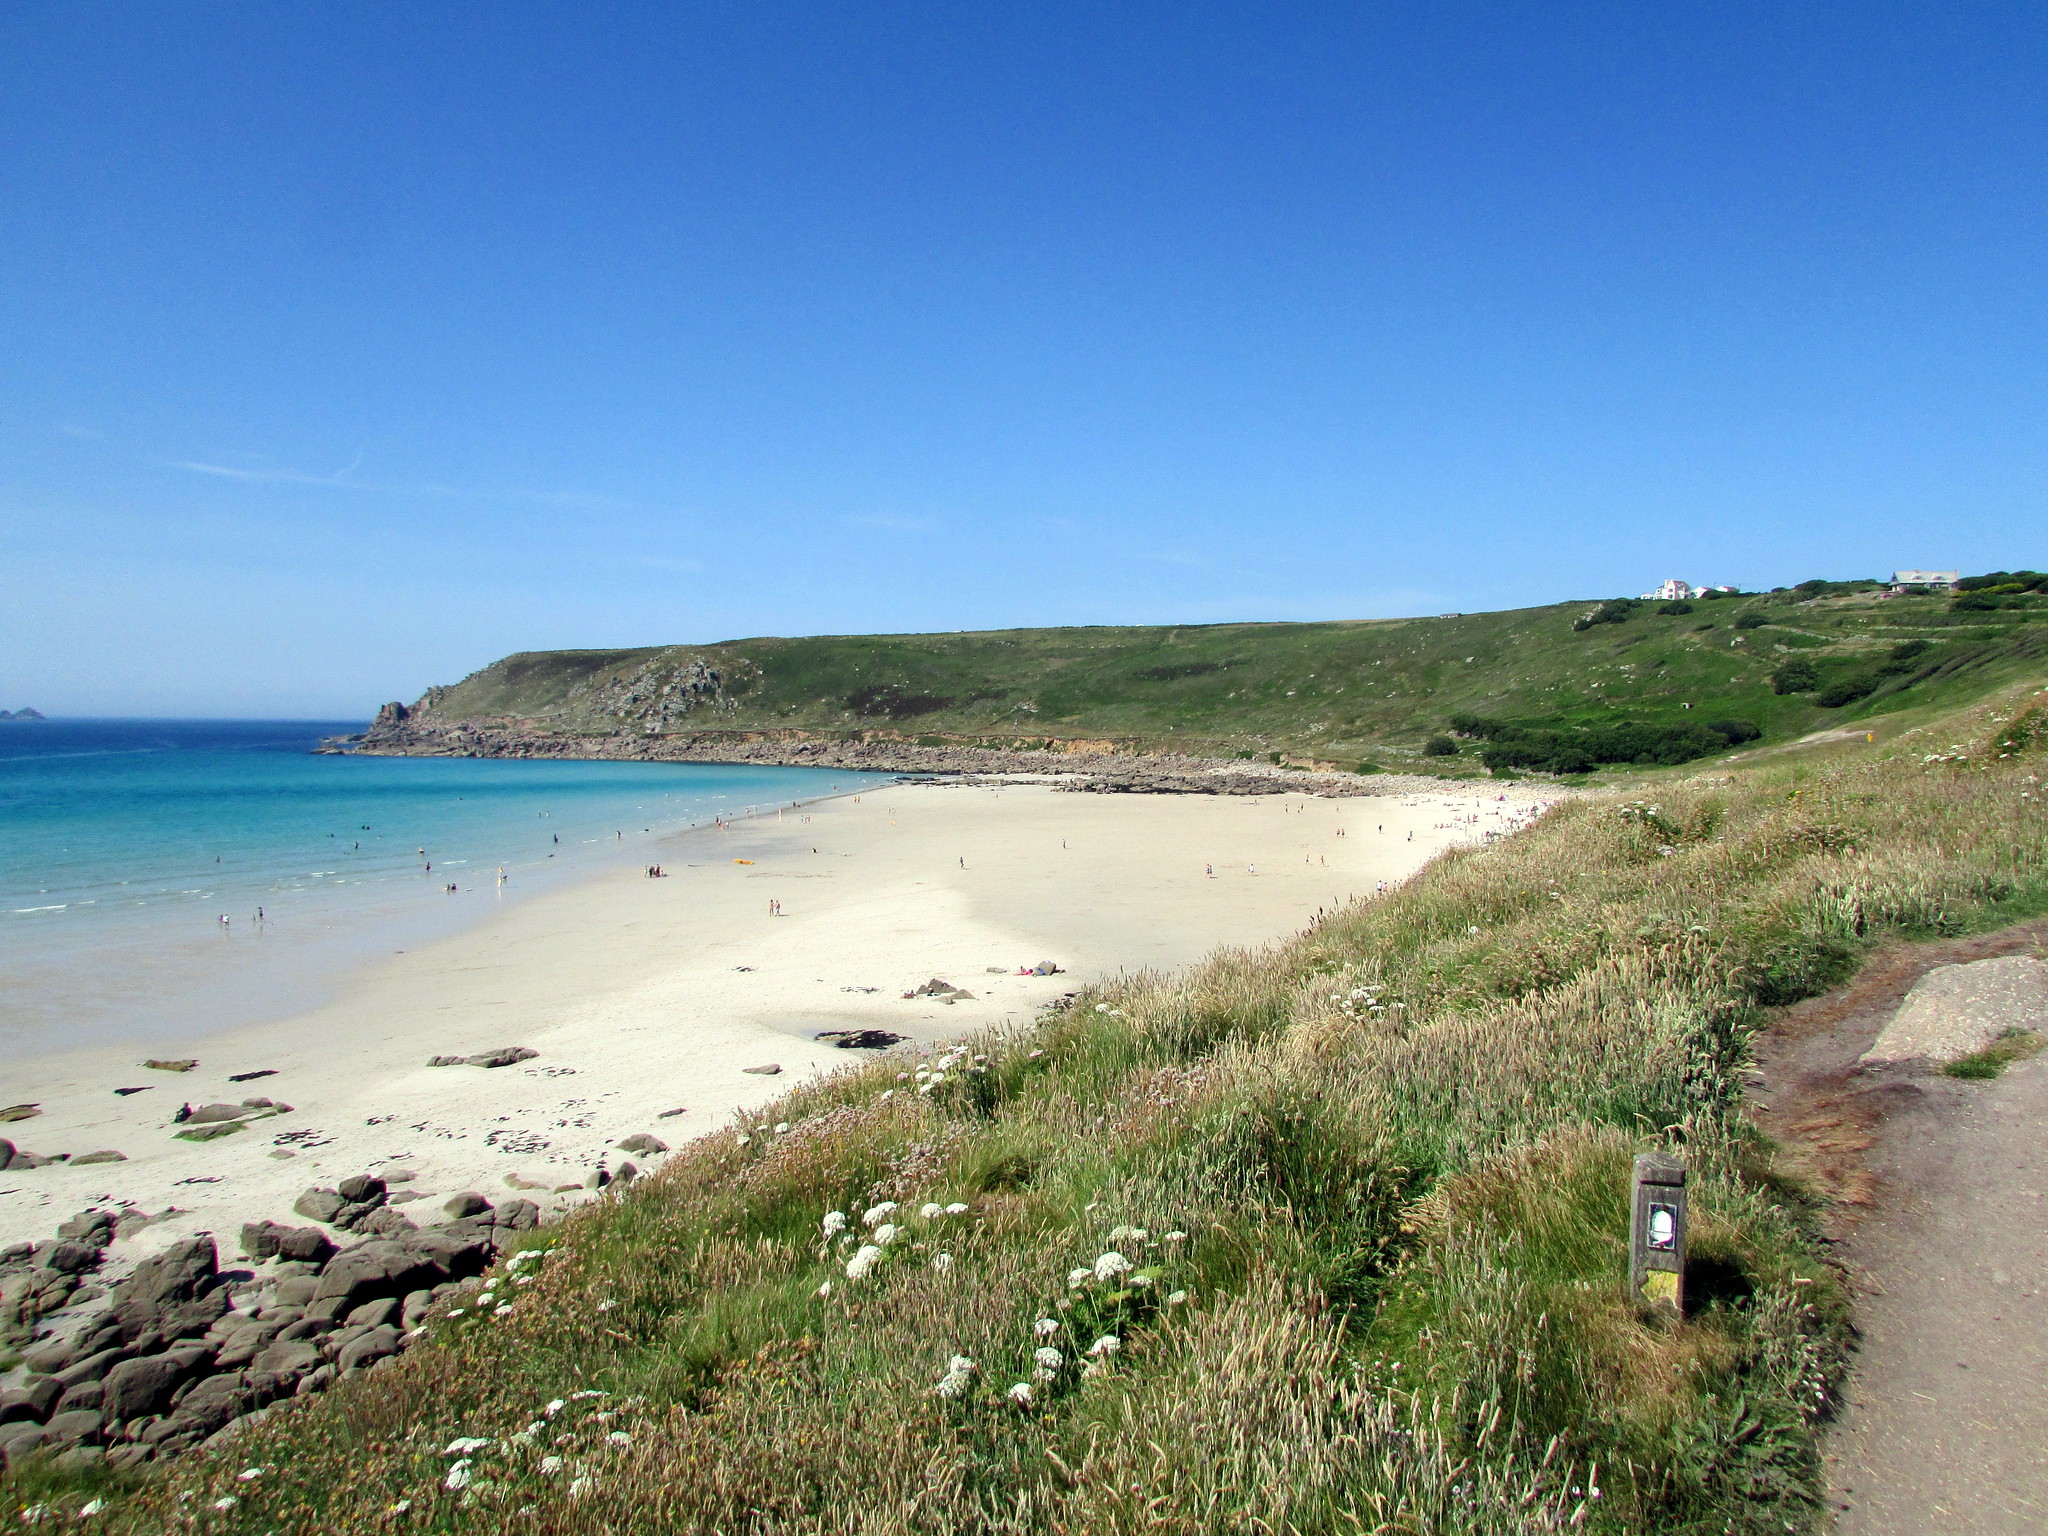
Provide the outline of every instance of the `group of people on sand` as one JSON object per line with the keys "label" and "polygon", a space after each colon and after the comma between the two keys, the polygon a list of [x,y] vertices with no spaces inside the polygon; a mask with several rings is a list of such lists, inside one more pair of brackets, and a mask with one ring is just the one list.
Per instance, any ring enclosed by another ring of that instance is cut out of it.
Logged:
{"label": "group of people on sand", "polygon": [[645,867],[646,878],[666,878],[665,869],[656,863]]}

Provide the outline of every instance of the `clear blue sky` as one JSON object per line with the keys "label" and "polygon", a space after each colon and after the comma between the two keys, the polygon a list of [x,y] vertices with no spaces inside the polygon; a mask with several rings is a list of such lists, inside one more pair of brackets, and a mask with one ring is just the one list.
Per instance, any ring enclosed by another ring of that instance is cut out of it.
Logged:
{"label": "clear blue sky", "polygon": [[1762,585],[1926,566],[2045,566],[2048,12],[2037,4],[832,4],[39,4],[0,13],[0,697],[62,713],[357,715],[518,649],[643,644],[767,634],[1406,614],[1638,592],[1665,575]]}

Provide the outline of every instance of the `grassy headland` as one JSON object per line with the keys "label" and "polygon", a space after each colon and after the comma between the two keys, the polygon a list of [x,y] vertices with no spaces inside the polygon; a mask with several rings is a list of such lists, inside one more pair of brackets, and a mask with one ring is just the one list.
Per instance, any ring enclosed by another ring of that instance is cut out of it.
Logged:
{"label": "grassy headland", "polygon": [[[2048,825],[2039,796],[2048,701],[2017,690],[1887,745],[1846,744],[1565,804],[1522,836],[1440,860],[1398,893],[1341,910],[1287,943],[1087,992],[1020,1033],[854,1068],[677,1153],[660,1172],[544,1233],[491,1292],[442,1307],[422,1348],[282,1411],[226,1449],[173,1465],[166,1485],[116,1500],[103,1518],[146,1531],[865,1532],[1782,1532],[1818,1521],[1815,1440],[1841,1366],[1847,1301],[1812,1234],[1823,1191],[1801,1185],[1742,1114],[1739,1075],[1766,1011],[1837,985],[1883,940],[1990,928],[2048,908]],[[1681,1152],[1693,1168],[1693,1310],[1683,1321],[1639,1318],[1623,1294],[1628,1160],[1651,1147]]]}
{"label": "grassy headland", "polygon": [[[2048,650],[2048,596],[2000,594],[1997,608],[1961,611],[1946,597],[1881,597],[1869,584],[1827,587],[1675,605],[1570,603],[1517,611],[1384,621],[1082,628],[736,641],[627,650],[518,653],[425,697],[426,720],[489,721],[560,733],[784,733],[826,739],[873,735],[939,744],[1055,747],[1082,740],[1204,755],[1267,754],[1351,768],[1361,761],[1411,768],[1457,715],[1516,722],[1526,732],[1744,721],[1770,742],[1902,710],[1953,707],[2038,669]],[[1461,738],[1459,753],[1428,760],[1437,772],[1477,771],[1478,750]],[[1795,663],[1811,668],[1789,692],[1782,672]]]}

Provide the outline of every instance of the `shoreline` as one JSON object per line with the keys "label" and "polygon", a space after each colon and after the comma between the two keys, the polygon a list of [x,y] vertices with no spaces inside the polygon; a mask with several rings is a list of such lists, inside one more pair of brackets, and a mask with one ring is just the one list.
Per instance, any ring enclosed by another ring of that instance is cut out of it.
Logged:
{"label": "shoreline", "polygon": [[[1016,782],[997,785],[909,784],[853,792],[799,809],[671,835],[661,845],[670,879],[611,870],[529,899],[459,933],[361,967],[321,1006],[267,1023],[151,1041],[153,1055],[200,1061],[183,1075],[138,1067],[136,1046],[117,1044],[23,1056],[10,1063],[11,1099],[41,1104],[38,1115],[4,1126],[8,1140],[43,1157],[117,1151],[124,1161],[11,1170],[0,1178],[0,1245],[46,1238],[57,1222],[86,1207],[177,1210],[118,1246],[138,1253],[202,1230],[229,1239],[243,1220],[286,1219],[299,1192],[354,1174],[409,1169],[436,1199],[544,1184],[550,1213],[586,1198],[554,1187],[584,1181],[627,1135],[650,1134],[675,1147],[856,1056],[814,1038],[828,1029],[883,1029],[921,1047],[988,1024],[1023,1024],[1074,987],[1129,970],[1183,966],[1226,944],[1255,946],[1291,935],[1323,908],[1404,878],[1440,849],[1521,824],[1536,802],[1438,794],[1357,801],[1094,796]],[[234,1103],[270,1097],[294,1108],[208,1142],[181,1141],[170,1118],[180,1103]],[[511,1046],[538,1053],[509,1067],[427,1067],[428,1059]],[[973,995],[950,1004],[902,995],[936,977]],[[1050,958],[1060,975],[1015,974]]]}

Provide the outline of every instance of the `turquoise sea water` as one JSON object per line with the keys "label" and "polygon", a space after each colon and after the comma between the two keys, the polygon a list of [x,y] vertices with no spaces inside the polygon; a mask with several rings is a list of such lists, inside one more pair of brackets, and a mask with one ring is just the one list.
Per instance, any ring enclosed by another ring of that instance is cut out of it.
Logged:
{"label": "turquoise sea water", "polygon": [[680,829],[885,781],[886,776],[821,770],[614,762],[540,762],[312,755],[320,738],[362,728],[354,722],[80,720],[0,724],[0,1054],[243,1024],[312,1004],[350,964],[451,931],[517,900],[602,868],[664,861],[655,839]]}

